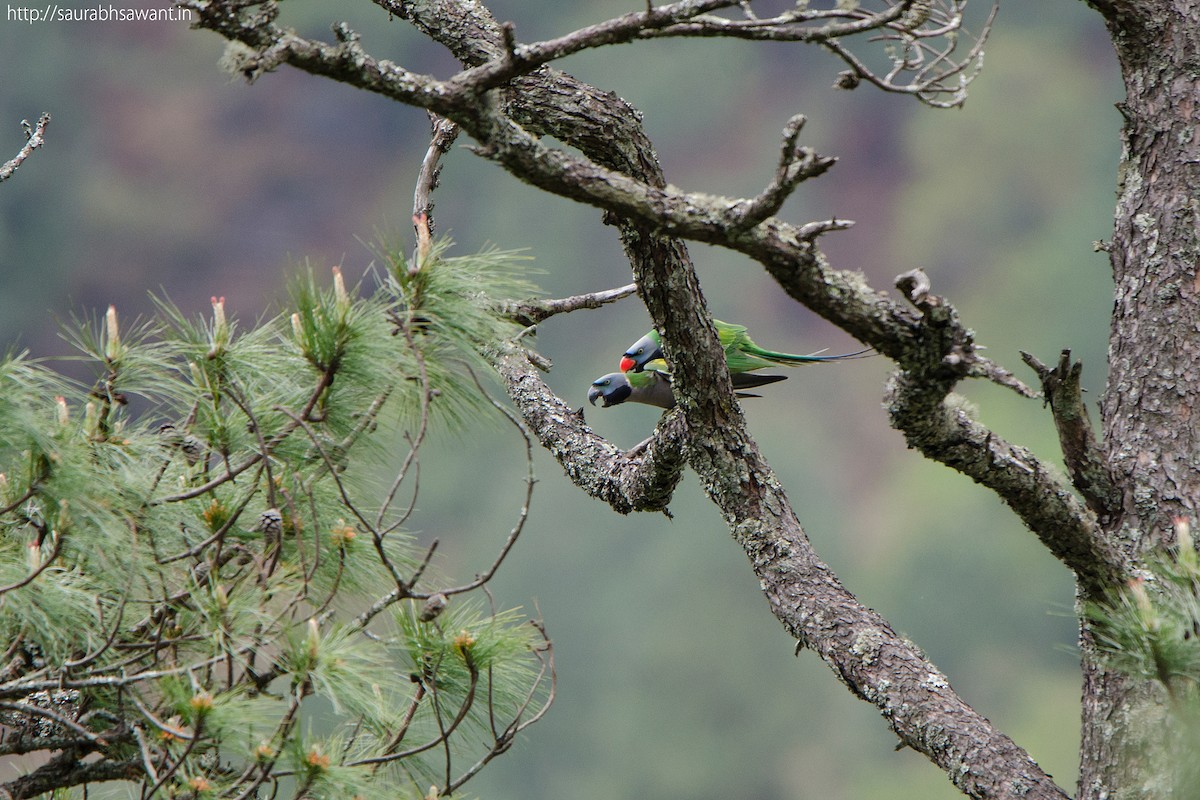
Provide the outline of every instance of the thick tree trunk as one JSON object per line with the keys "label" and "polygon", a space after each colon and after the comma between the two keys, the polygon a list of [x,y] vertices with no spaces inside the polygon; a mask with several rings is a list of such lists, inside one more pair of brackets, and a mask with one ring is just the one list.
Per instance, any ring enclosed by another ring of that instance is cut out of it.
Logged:
{"label": "thick tree trunk", "polygon": [[[1110,540],[1133,557],[1172,540],[1174,516],[1196,517],[1200,494],[1200,431],[1192,420],[1200,379],[1200,286],[1196,267],[1200,259],[1200,88],[1200,3],[1195,0],[1156,0],[1152,2],[1092,2],[1105,16],[1119,57],[1128,96],[1120,109],[1125,118],[1118,201],[1110,252],[1115,284],[1108,386],[1101,405],[1107,462],[1120,493],[1121,507],[1101,522]],[[1087,630],[1082,637],[1084,679],[1080,800],[1097,800],[1112,796],[1165,797],[1168,788],[1145,760],[1144,738],[1163,734],[1161,697],[1151,688],[1104,669],[1096,660]]]}

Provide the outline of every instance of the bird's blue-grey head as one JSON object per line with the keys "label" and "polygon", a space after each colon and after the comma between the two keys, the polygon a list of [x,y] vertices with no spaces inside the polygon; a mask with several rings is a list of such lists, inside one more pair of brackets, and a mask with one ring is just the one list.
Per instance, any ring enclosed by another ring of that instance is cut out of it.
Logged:
{"label": "bird's blue-grey head", "polygon": [[623,403],[628,399],[632,392],[632,387],[623,372],[615,372],[603,376],[593,381],[587,396],[590,404],[595,405],[598,399],[602,401],[602,407],[606,408]]}
{"label": "bird's blue-grey head", "polygon": [[626,351],[620,363],[621,372],[627,372],[631,370],[635,372],[641,372],[649,362],[663,358],[660,339],[656,331],[652,331],[636,342]]}

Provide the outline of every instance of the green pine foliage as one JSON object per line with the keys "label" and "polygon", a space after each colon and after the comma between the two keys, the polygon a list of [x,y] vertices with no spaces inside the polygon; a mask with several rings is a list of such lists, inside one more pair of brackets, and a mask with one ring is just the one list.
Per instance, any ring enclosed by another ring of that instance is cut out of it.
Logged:
{"label": "green pine foliage", "polygon": [[211,317],[193,320],[163,299],[156,320],[125,327],[111,307],[101,319],[77,321],[67,335],[96,376],[92,384],[75,383],[22,353],[0,359],[0,637],[9,644],[0,668],[0,755],[72,753],[73,772],[64,758],[35,761],[30,774],[63,788],[117,778],[139,784],[141,797],[419,797],[452,791],[512,744],[517,732],[542,716],[553,696],[550,646],[539,625],[465,596],[481,587],[440,588],[429,579],[428,556],[401,526],[412,509],[393,509],[389,495],[371,502],[356,474],[367,472],[378,431],[404,425],[415,454],[430,427],[493,413],[479,385],[494,350],[523,331],[499,313],[503,301],[534,292],[515,275],[516,254],[492,250],[466,257],[450,257],[447,242],[426,242],[412,261],[387,251],[373,291],[347,288],[339,269],[328,286],[308,271],[294,281],[287,312],[247,327],[226,316],[223,299],[213,298]]}
{"label": "green pine foliage", "polygon": [[[476,254],[447,258],[448,240],[434,240],[418,248],[418,254],[411,263],[388,252],[381,253],[387,271],[386,291],[398,333],[409,341],[413,357],[412,374],[428,373],[449,400],[439,412],[453,422],[461,423],[463,414],[475,414],[485,401],[474,382],[461,380],[464,367],[482,376],[491,373],[489,358],[501,344],[520,332],[509,319],[499,313],[499,303],[505,298],[524,298],[537,294],[537,287],[521,276],[528,273],[528,258],[519,252],[488,248]],[[437,263],[438,269],[421,268],[425,263]]]}
{"label": "green pine foliage", "polygon": [[1141,755],[1157,766],[1148,772],[1169,785],[1146,788],[1159,796],[1200,799],[1200,764],[1194,755],[1200,751],[1200,557],[1195,548],[1189,519],[1175,520],[1176,547],[1152,554],[1144,563],[1145,572],[1107,602],[1089,604],[1086,609],[1093,637],[1112,668],[1158,688],[1163,701],[1139,721]]}

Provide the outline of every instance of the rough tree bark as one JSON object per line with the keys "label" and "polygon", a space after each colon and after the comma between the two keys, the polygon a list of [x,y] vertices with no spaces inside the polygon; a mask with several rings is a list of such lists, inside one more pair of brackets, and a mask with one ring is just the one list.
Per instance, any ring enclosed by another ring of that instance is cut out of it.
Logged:
{"label": "rough tree bark", "polygon": [[[1115,298],[1110,339],[1108,384],[1102,402],[1103,457],[1117,489],[1111,506],[1102,517],[1103,536],[1132,558],[1173,539],[1173,517],[1196,518],[1200,495],[1200,439],[1193,417],[1200,380],[1200,273],[1200,200],[1196,199],[1200,178],[1200,84],[1195,80],[1200,62],[1200,4],[1192,0],[1143,0],[1089,3],[1103,14],[1118,56],[1125,85],[1123,144],[1113,238],[1107,246],[1113,270]],[[1099,800],[1121,790],[1138,797],[1165,797],[1168,790],[1154,774],[1146,774],[1135,745],[1148,717],[1162,712],[1159,700],[1150,690],[1108,669],[1097,659],[1086,630],[1082,638],[1084,679],[1080,800]]]}
{"label": "rough tree bark", "polygon": [[[955,105],[977,65],[974,56],[929,59],[947,74],[875,73],[853,53],[847,37],[867,31],[931,54],[933,31],[960,10],[962,0],[894,0],[875,13],[832,2],[837,11],[812,12],[800,7],[765,20],[746,13],[752,2],[683,0],[640,10],[547,42],[522,44],[476,0],[373,0],[451,50],[465,69],[444,82],[371,57],[344,26],[333,44],[302,38],[276,24],[274,4],[181,0],[204,26],[241,45],[238,64],[248,80],[286,64],[427,109],[460,125],[480,153],[536,187],[604,210],[606,221],[618,226],[641,296],[663,337],[678,401],[648,442],[623,455],[599,439],[548,390],[517,350],[497,359],[513,401],[574,482],[621,512],[664,509],[684,463],[695,470],[760,579],[772,611],[800,644],[815,651],[854,694],[876,706],[903,742],[928,756],[968,796],[993,798],[1066,797],[1024,751],[960,700],[942,673],[877,615],[857,602],[813,551],[781,486],[745,429],[685,241],[711,242],[757,260],[786,293],[896,362],[886,395],[890,418],[912,447],[991,488],[1076,576],[1082,599],[1096,598],[1126,582],[1146,548],[1170,539],[1172,517],[1197,513],[1200,455],[1190,417],[1200,371],[1197,332],[1200,140],[1196,133],[1200,0],[1091,1],[1108,23],[1128,88],[1122,180],[1111,252],[1116,287],[1109,385],[1102,405],[1102,442],[1092,435],[1078,390],[1079,369],[1065,356],[1053,370],[1029,355],[1059,428],[1070,484],[1028,450],[1005,441],[965,413],[952,394],[958,381],[978,377],[1029,394],[1011,374],[979,353],[970,331],[918,271],[897,278],[905,303],[868,287],[860,275],[832,269],[818,247],[819,236],[849,224],[835,219],[793,225],[774,216],[794,187],[826,170],[833,160],[798,145],[803,119],[796,116],[784,131],[778,170],[759,196],[735,201],[669,187],[635,111],[618,98],[547,66],[557,58],[589,47],[668,36],[716,36],[813,42],[846,61],[841,86],[865,81],[939,105]],[[1154,777],[1132,753],[1132,720],[1154,704],[1149,690],[1104,669],[1082,631],[1084,684],[1080,798],[1153,795]],[[543,138],[550,135],[578,150],[557,150]]]}

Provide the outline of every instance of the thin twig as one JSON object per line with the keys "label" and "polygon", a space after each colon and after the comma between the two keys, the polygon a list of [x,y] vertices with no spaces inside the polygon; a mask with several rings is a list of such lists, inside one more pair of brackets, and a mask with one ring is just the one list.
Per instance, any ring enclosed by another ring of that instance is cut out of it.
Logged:
{"label": "thin twig", "polygon": [[417,363],[420,392],[420,413],[417,432],[410,442],[410,448],[378,512],[375,525],[369,528],[378,539],[377,547],[382,549],[382,535],[374,534],[382,525],[392,502],[410,467],[415,460],[428,430],[430,404],[432,400],[432,390],[423,353],[416,345],[408,326],[404,325],[400,327],[407,344]]}
{"label": "thin twig", "polygon": [[534,471],[533,438],[528,428],[522,420],[488,394],[472,370],[471,375],[479,392],[512,423],[524,439],[527,467],[525,497],[516,523],[512,528],[500,551],[490,567],[470,582],[461,586],[438,590],[447,597],[471,591],[490,581],[515,544],[523,529],[528,518],[534,487],[536,483]]}
{"label": "thin twig", "polygon": [[414,193],[413,217],[423,217],[428,220],[429,234],[433,232],[433,211],[434,205],[431,198],[433,191],[438,187],[441,169],[440,160],[446,154],[459,133],[458,124],[432,113],[430,117],[432,132],[430,144],[422,161]]}
{"label": "thin twig", "polygon": [[582,309],[595,309],[632,295],[636,292],[636,284],[631,283],[622,287],[596,292],[577,295],[565,298],[548,300],[528,299],[520,301],[506,301],[500,305],[499,313],[522,325],[533,326],[550,317],[560,314]]}
{"label": "thin twig", "polygon": [[54,544],[48,556],[28,575],[20,580],[5,586],[0,587],[0,596],[29,584],[50,567],[60,553],[62,548],[65,535],[60,531],[55,537]]}
{"label": "thin twig", "polygon": [[14,157],[0,166],[0,183],[10,178],[26,159],[38,148],[45,144],[44,133],[51,120],[50,113],[43,113],[32,128],[25,119],[21,122],[27,141]]}
{"label": "thin twig", "polygon": [[[557,678],[554,663],[553,646],[540,619],[529,621],[539,632],[543,639],[543,647],[534,650],[541,664],[538,676],[533,682],[531,690],[514,716],[513,720],[499,735],[494,737],[494,746],[471,767],[445,788],[447,793],[455,791],[468,781],[493,759],[507,751],[511,747],[519,733],[543,718],[555,701],[557,685]],[[527,719],[522,720],[522,716],[532,703],[536,691],[549,671],[550,684],[546,697],[537,711]]]}

